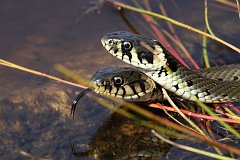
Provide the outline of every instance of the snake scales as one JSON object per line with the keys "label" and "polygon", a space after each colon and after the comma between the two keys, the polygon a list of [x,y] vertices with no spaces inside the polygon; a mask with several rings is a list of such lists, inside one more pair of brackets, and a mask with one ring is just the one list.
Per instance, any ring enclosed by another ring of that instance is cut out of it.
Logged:
{"label": "snake scales", "polygon": [[[129,101],[135,101],[139,102],[144,101],[158,101],[164,99],[161,89],[161,87],[165,88],[171,93],[185,99],[194,100],[193,95],[203,102],[216,102],[239,101],[240,99],[239,89],[240,79],[240,64],[220,66],[207,69],[203,69],[196,71],[191,71],[186,68],[171,55],[159,42],[126,32],[114,32],[103,37],[102,42],[105,48],[112,54],[126,62],[132,64],[137,67],[143,68],[141,71],[133,68],[105,68],[98,71],[91,79],[94,85],[90,88],[95,90],[95,92],[125,99]],[[137,159],[142,158],[151,157],[151,159],[160,159],[165,156],[165,150],[168,151],[168,145],[161,148],[158,147],[164,144],[162,142],[152,141],[149,135],[149,130],[143,129],[144,133],[143,135],[138,133],[130,135],[126,138],[126,130],[124,130],[124,135],[119,136],[120,131],[115,128],[117,125],[110,125],[113,131],[109,131],[109,127],[94,138],[89,151],[83,153],[79,153],[79,156],[84,156],[89,155],[91,151],[94,153],[94,157],[102,158],[107,157],[113,159],[128,159],[133,158]],[[141,40],[153,48],[158,55],[154,55],[145,48],[140,45]],[[127,142],[131,142],[130,138],[137,142],[135,149],[132,144],[122,144],[122,141]],[[78,97],[72,108],[74,112],[79,97]],[[110,138],[111,143],[104,141],[113,135],[115,136],[111,139]],[[134,126],[130,131],[135,131],[140,126]],[[130,150],[126,150],[126,146],[132,146]],[[185,92],[191,92],[192,95],[186,95]],[[171,71],[168,71],[166,66],[170,67]],[[136,140],[135,137],[139,137],[140,134],[140,139]],[[142,145],[142,143],[147,144],[148,147]],[[120,122],[118,120],[110,121],[113,122]],[[95,146],[99,147],[97,150]]]}
{"label": "snake scales", "polygon": [[[93,83],[92,87],[96,93],[113,96],[115,97],[124,99],[128,101],[142,102],[155,101],[160,101],[164,100],[164,96],[161,89],[161,86],[159,85],[153,80],[142,72],[138,70],[133,68],[127,67],[120,68],[119,66],[114,68],[103,68],[98,71],[92,76],[91,81]],[[240,80],[240,72],[238,72],[238,68],[240,68],[240,63],[235,65],[227,65],[219,67],[214,67],[206,69],[201,69],[195,72],[202,76],[212,79],[220,81],[229,81],[229,83],[233,82],[235,83]]]}
{"label": "snake scales", "polygon": [[[119,31],[117,32],[109,33],[101,39],[103,45],[109,53],[122,60],[127,63],[139,68],[145,74],[162,87],[169,91],[169,92],[182,98],[187,99],[193,101],[197,101],[197,99],[205,103],[212,103],[233,102],[240,101],[240,84],[239,80],[240,70],[240,64],[219,67],[222,69],[213,68],[219,72],[212,72],[210,76],[206,76],[204,72],[209,69],[204,69],[198,73],[190,70],[181,64],[176,58],[172,56],[170,52],[165,49],[161,43],[153,39],[151,39],[138,35],[123,31]],[[145,46],[142,45],[143,42]]]}

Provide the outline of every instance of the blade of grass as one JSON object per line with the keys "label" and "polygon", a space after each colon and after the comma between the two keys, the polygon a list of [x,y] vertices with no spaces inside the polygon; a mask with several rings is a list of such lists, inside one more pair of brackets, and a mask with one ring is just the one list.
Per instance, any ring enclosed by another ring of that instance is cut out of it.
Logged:
{"label": "blade of grass", "polygon": [[[240,149],[224,144],[218,142],[206,136],[204,136],[200,134],[185,127],[180,126],[166,119],[160,117],[144,109],[137,106],[138,105],[128,103],[128,105],[126,105],[126,102],[120,99],[112,98],[114,97],[104,96],[115,102],[119,104],[125,105],[130,109],[150,119],[165,125],[172,128],[189,135],[202,141],[213,145],[219,148],[221,148],[240,155]],[[56,69],[58,70],[65,75],[69,77],[72,75],[76,75],[76,74],[63,66],[58,64],[57,66],[56,64]],[[73,80],[77,81],[79,80],[75,79]],[[77,77],[75,76],[74,77],[70,77],[72,78]]]}
{"label": "blade of grass", "polygon": [[232,115],[228,113],[226,113],[226,116],[231,117],[231,118],[236,120],[240,120],[240,117],[238,116]]}
{"label": "blade of grass", "polygon": [[[191,55],[182,43],[180,39],[176,33],[173,26],[172,25],[172,24],[167,21],[167,23],[166,21],[168,27],[173,35],[173,38],[168,32],[164,31],[162,32],[169,37],[172,41],[174,41],[183,52],[185,55],[193,65],[196,68],[194,69],[199,69],[199,67],[195,60],[193,59]],[[159,5],[160,11],[161,11],[163,15],[167,17],[168,16],[166,11],[163,5],[162,4],[161,2]]]}
{"label": "blade of grass", "polygon": [[238,10],[237,10],[234,8],[230,7],[226,5],[224,6],[220,3],[216,3],[212,1],[209,1],[208,5],[211,6],[215,7],[217,9],[228,12],[237,13],[238,15]]}
{"label": "blade of grass", "polygon": [[240,138],[240,134],[234,129],[229,125],[226,123],[222,121],[221,120],[214,112],[210,110],[208,106],[201,102],[196,98],[196,100],[197,104],[201,107],[210,115],[216,118],[216,119],[221,125],[227,129],[234,135],[238,138]]}
{"label": "blade of grass", "polygon": [[228,105],[233,111],[239,115],[240,115],[240,110],[233,105],[234,104],[228,103]]}
{"label": "blade of grass", "polygon": [[171,105],[177,112],[178,113],[180,114],[183,119],[187,121],[190,125],[200,133],[203,135],[207,135],[203,132],[205,131],[203,131],[192,121],[188,118],[187,119],[186,115],[184,115],[181,111],[175,104],[171,99],[164,88],[162,88],[162,90],[163,94]]}
{"label": "blade of grass", "polygon": [[[153,31],[154,31],[158,38],[174,56],[175,57],[185,66],[188,68],[190,68],[179,55],[176,51],[167,40],[161,32],[156,25],[156,24],[158,25],[156,21],[151,17],[147,15],[143,14],[142,13],[143,18],[147,21]],[[133,1],[135,5],[139,7],[140,8],[142,7],[135,1]]]}
{"label": "blade of grass", "polygon": [[[166,115],[167,115],[174,121],[180,125],[185,127],[191,129],[191,128],[182,123],[178,120],[175,118],[169,113],[168,112],[164,107],[160,108],[164,111]],[[155,108],[154,106],[153,108]],[[149,106],[150,106],[150,105],[149,104]]]}
{"label": "blade of grass", "polygon": [[190,54],[184,46],[180,41],[178,41],[171,36],[167,31],[163,30],[161,31],[171,40],[182,50],[185,55],[193,65],[195,69],[200,69],[198,65],[191,56]]}
{"label": "blade of grass", "polygon": [[204,9],[205,21],[205,23],[209,33],[214,36],[216,37],[211,28],[209,24],[208,17],[208,9],[207,0],[204,1],[204,7],[205,5]]}
{"label": "blade of grass", "polygon": [[38,157],[34,156],[31,154],[23,150],[21,150],[17,152],[21,153],[20,154],[28,159],[35,160],[53,160],[51,159],[53,158],[49,157],[46,156],[46,158]]}
{"label": "blade of grass", "polygon": [[2,59],[0,59],[0,65],[6,66],[12,68],[24,71],[30,73],[40,76],[45,77],[50,79],[55,80],[59,82],[60,82],[74,86],[85,89],[86,88],[87,88],[86,86],[82,85],[67,81],[57,77],[53,76],[37,71],[31,69],[18,65],[15,64],[4,60]]}
{"label": "blade of grass", "polygon": [[115,1],[110,0],[106,0],[109,2],[113,4],[118,7],[120,7],[137,12],[151,16],[168,21],[176,25],[186,29],[190,30],[199,34],[204,35],[221,43],[229,47],[239,53],[240,53],[240,49],[229,43],[217,37],[211,35],[202,31],[185,24],[182,23],[168,17],[166,17],[162,15],[152,12],[141,9],[127,5],[123,3]]}
{"label": "blade of grass", "polygon": [[230,110],[227,106],[223,104],[224,105],[222,105],[224,110],[228,113],[233,116],[238,116]]}
{"label": "blade of grass", "polygon": [[[208,106],[203,103],[194,95],[189,91],[184,91],[187,92],[190,96],[191,97],[193,98],[191,100],[195,102],[201,107],[209,114],[216,117],[218,122],[223,126],[226,128],[233,134],[237,137],[240,138],[240,134],[229,125],[226,123],[220,120],[218,116],[214,114],[215,113],[210,110]],[[143,42],[140,42],[141,45],[147,49],[153,54],[157,55],[159,58],[160,60],[161,58],[159,54],[155,53],[154,49],[150,47],[150,46]],[[168,65],[164,64],[160,64],[165,68],[169,75],[171,75],[173,73],[171,69]],[[184,87],[187,87],[186,84],[183,84],[186,86],[182,86]],[[181,80],[180,78],[179,80]]]}
{"label": "blade of grass", "polygon": [[171,45],[160,31],[157,26],[156,26],[149,21],[148,18],[150,16],[144,15],[143,16],[149,24],[152,29],[160,40],[166,47],[174,56],[176,58],[185,66],[188,68],[190,68],[188,64],[182,59],[176,51]]}
{"label": "blade of grass", "polygon": [[170,140],[165,138],[156,132],[157,131],[152,130],[152,133],[157,137],[163,141],[179,148],[190,151],[196,153],[204,155],[210,157],[218,159],[231,160],[236,160],[230,157],[223,156],[209,152],[194,148],[180,144],[174,142]]}
{"label": "blade of grass", "polygon": [[238,12],[239,20],[240,18],[240,8],[239,1],[237,0],[236,1]]}
{"label": "blade of grass", "polygon": [[113,111],[117,112],[122,115],[130,119],[134,120],[140,124],[141,124],[149,128],[154,129],[155,129],[160,132],[168,135],[171,136],[177,137],[185,139],[188,137],[180,133],[173,130],[171,130],[165,127],[162,127],[155,125],[152,123],[146,120],[144,120],[135,115],[117,107],[107,102],[104,99],[96,97],[93,99],[100,104]]}
{"label": "blade of grass", "polygon": [[204,34],[203,37],[203,43],[202,41],[203,45],[203,53],[204,61],[206,68],[210,68],[211,67],[209,61],[207,50],[207,38]]}
{"label": "blade of grass", "polygon": [[[186,115],[198,118],[200,118],[208,120],[218,120],[215,117],[201,114],[194,113],[187,110],[182,110],[181,108],[181,112],[185,114]],[[164,108],[166,110],[174,112],[178,112],[171,107],[165,106],[160,105],[162,104],[150,104],[149,106],[154,108],[158,108],[160,109]],[[240,121],[238,120],[236,120],[228,118],[220,118],[220,120],[225,122],[232,123],[240,124]]]}
{"label": "blade of grass", "polygon": [[233,8],[236,8],[237,10],[237,8],[236,4],[228,0],[215,0],[218,2],[224,4]]}

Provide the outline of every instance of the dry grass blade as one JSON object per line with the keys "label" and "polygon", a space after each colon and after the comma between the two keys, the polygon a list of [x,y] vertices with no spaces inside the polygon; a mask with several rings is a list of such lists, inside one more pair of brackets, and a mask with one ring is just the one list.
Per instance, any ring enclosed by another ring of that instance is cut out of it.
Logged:
{"label": "dry grass blade", "polygon": [[[193,59],[191,55],[183,44],[182,42],[176,33],[173,26],[170,22],[167,22],[168,27],[170,30],[173,36],[172,36],[167,32],[164,30],[163,29],[163,33],[169,37],[174,43],[178,45],[178,47],[182,50],[185,55],[193,65],[196,68],[194,69],[199,69],[199,67],[195,60]],[[167,16],[167,12],[166,12],[164,7],[161,3],[159,6],[159,7],[164,16]]]}
{"label": "dry grass blade", "polygon": [[176,106],[167,93],[165,89],[162,88],[163,93],[165,97],[166,97],[168,101],[171,105],[177,112],[178,113],[180,114],[182,118],[186,120],[190,125],[200,133],[203,135],[207,135],[203,132],[205,131],[203,131],[192,121],[188,118],[187,118],[185,114],[182,113],[180,109]]}
{"label": "dry grass blade", "polygon": [[[187,128],[191,129],[191,128],[182,123],[169,113],[168,112],[164,107],[160,108],[166,113],[165,114],[169,116],[172,120],[181,125]],[[159,108],[160,107],[152,107],[155,108]],[[153,106],[149,105],[151,107]],[[176,112],[177,112],[177,111],[176,110]]]}
{"label": "dry grass blade", "polygon": [[156,132],[157,131],[152,130],[152,133],[157,137],[163,141],[179,148],[190,151],[196,153],[204,155],[210,157],[218,159],[231,160],[236,160],[233,158],[224,156],[216,154],[209,152],[194,148],[180,144],[178,144],[170,140],[165,138]]}
{"label": "dry grass blade", "polygon": [[[223,144],[208,137],[200,134],[185,127],[180,126],[166,119],[160,117],[142,108],[141,108],[134,104],[128,103],[128,105],[126,105],[126,102],[121,99],[117,99],[113,97],[109,96],[106,96],[106,97],[119,104],[125,105],[130,109],[140,114],[145,117],[155,121],[159,123],[163,124],[176,130],[184,133],[193,137],[194,138],[196,138],[201,141],[206,142],[219,148],[221,148],[233,153],[239,154],[240,156],[240,149],[227,145],[223,145]],[[60,72],[69,77],[72,75],[74,75],[75,76],[70,78],[76,78],[76,74],[68,69],[61,65],[57,65]],[[79,78],[81,78],[80,80],[74,79],[76,81],[83,81],[83,80],[80,76]]]}
{"label": "dry grass blade", "polygon": [[19,65],[17,65],[13,63],[6,61],[2,59],[0,59],[0,65],[6,66],[12,68],[24,71],[30,73],[40,76],[44,77],[60,82],[74,86],[82,88],[87,88],[86,86],[79,84],[78,84],[64,80],[60,78],[53,76],[37,71],[24,67],[23,67]]}
{"label": "dry grass blade", "polygon": [[18,152],[20,153],[20,154],[25,157],[32,160],[53,160],[53,158],[49,157],[51,158],[46,158],[38,157],[34,156],[29,153],[25,151],[22,150]]}
{"label": "dry grass blade", "polygon": [[221,43],[229,47],[239,53],[240,53],[240,49],[233,45],[217,37],[211,35],[195,28],[190,26],[177,21],[168,17],[166,17],[162,15],[152,12],[141,9],[127,5],[123,3],[115,1],[109,0],[107,1],[117,6],[118,7],[120,7],[137,12],[151,16],[168,21],[176,25],[186,29],[190,30],[199,34],[204,35]]}
{"label": "dry grass blade", "polygon": [[197,99],[196,100],[197,104],[201,107],[210,115],[216,118],[216,119],[221,125],[227,129],[234,135],[238,138],[240,138],[240,134],[228,124],[223,121],[221,121],[221,119],[212,111],[210,110],[208,106],[201,102]]}
{"label": "dry grass blade", "polygon": [[[197,102],[198,105],[203,108],[206,112],[212,116],[214,116],[219,123],[223,126],[225,127],[233,134],[237,137],[240,138],[240,134],[234,129],[231,126],[224,122],[220,120],[220,118],[216,115],[215,115],[213,111],[212,112],[210,108],[209,110],[209,107],[200,101],[199,100],[194,94],[193,96],[189,90],[188,93],[190,95],[191,95],[193,101]],[[144,42],[140,42],[141,45],[147,49],[153,54],[157,55],[159,58],[160,59],[162,58],[157,54],[155,50],[145,43]],[[159,64],[164,67],[169,74],[172,74],[172,71],[170,67],[163,63],[164,64]],[[184,119],[188,121],[192,126],[197,127],[194,129],[196,129],[201,132],[201,131],[197,129],[198,127],[190,121],[187,120],[186,117]],[[185,115],[183,114],[182,114],[183,116]],[[164,93],[164,88],[163,91]],[[171,105],[173,105],[172,103]]]}
{"label": "dry grass blade", "polygon": [[215,0],[218,2],[226,5],[237,9],[238,7],[235,3],[228,0]]}
{"label": "dry grass blade", "polygon": [[165,127],[161,127],[141,118],[137,116],[136,115],[126,111],[122,109],[120,109],[113,105],[107,102],[103,99],[102,98],[94,97],[93,99],[100,104],[109,109],[119,113],[120,114],[130,119],[134,120],[142,125],[143,125],[149,128],[154,129],[160,132],[170,136],[173,137],[177,137],[185,139],[188,139],[189,137],[176,131]]}

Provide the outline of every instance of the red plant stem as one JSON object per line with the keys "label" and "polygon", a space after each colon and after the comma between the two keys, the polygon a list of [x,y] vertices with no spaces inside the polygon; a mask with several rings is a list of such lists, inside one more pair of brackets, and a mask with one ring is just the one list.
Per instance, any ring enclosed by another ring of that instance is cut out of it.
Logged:
{"label": "red plant stem", "polygon": [[215,139],[215,138],[211,125],[211,121],[207,121],[205,125],[207,130],[211,137]]}
{"label": "red plant stem", "polygon": [[[194,117],[201,118],[209,120],[217,120],[217,118],[211,116],[199,114],[191,112],[190,112],[187,110],[181,110],[181,112],[182,112],[186,115]],[[161,108],[163,108],[169,111],[176,112],[178,112],[171,107],[165,106],[160,105],[162,104],[151,104],[148,106],[155,108],[163,109]],[[220,120],[225,122],[232,123],[240,124],[240,121],[238,120],[236,120],[228,118],[219,118]]]}
{"label": "red plant stem", "polygon": [[[171,23],[167,22],[166,22],[169,29],[173,35],[173,36],[176,40],[180,42],[180,40],[175,31]],[[159,5],[160,10],[164,16],[168,16],[164,7],[161,2]]]}
{"label": "red plant stem", "polygon": [[200,121],[202,120],[197,117],[193,117],[194,119],[195,124],[196,123],[198,127],[200,127],[203,132],[206,133],[207,133],[206,128],[206,126],[204,126],[204,122],[202,121]]}
{"label": "red plant stem", "polygon": [[237,10],[237,5],[235,3],[225,0],[215,0],[218,2],[224,4],[233,8],[236,8]]}
{"label": "red plant stem", "polygon": [[219,105],[221,104],[213,104],[213,105],[215,109],[216,114],[217,113],[224,114],[224,112],[221,106]]}
{"label": "red plant stem", "polygon": [[189,30],[196,33],[203,35],[219,42],[229,47],[238,53],[240,53],[240,48],[237,47],[217,37],[211,35],[200,30],[180,22],[168,17],[163,16],[159,14],[149,11],[144,10],[131,6],[125,4],[118,1],[108,0],[105,1],[108,2],[112,4],[117,7],[126,8],[124,9],[132,10],[139,13],[144,14],[168,21],[169,21],[174,24],[178,26]]}
{"label": "red plant stem", "polygon": [[235,112],[239,115],[240,115],[240,110],[237,108],[231,103],[227,103],[228,106]]}
{"label": "red plant stem", "polygon": [[[184,46],[185,45],[182,45],[182,43],[180,39],[176,33],[173,26],[170,22],[167,21],[166,23],[169,29],[173,35],[173,37],[184,47],[185,53],[185,54],[190,61],[193,65],[195,68],[195,69],[199,69],[199,67],[195,60],[192,58],[190,54]],[[162,4],[161,2],[159,6],[160,10],[164,16],[168,16],[163,5]]]}
{"label": "red plant stem", "polygon": [[[184,133],[198,139],[199,140],[203,142],[206,142],[215,146],[219,148],[221,148],[233,153],[240,155],[240,149],[230,146],[226,144],[223,144],[217,141],[212,139],[207,136],[202,135],[192,130],[182,126],[180,126],[177,124],[159,116],[152,113],[148,111],[133,104],[129,104],[125,106],[129,108],[129,109],[139,113],[145,116],[145,117],[160,123]],[[115,99],[113,97],[109,97],[110,99],[114,99],[115,103],[116,102],[120,104],[126,104],[120,99]],[[99,101],[96,102],[100,103],[104,105],[104,104]]]}
{"label": "red plant stem", "polygon": [[156,34],[159,39],[162,41],[167,48],[173,55],[176,58],[182,63],[185,67],[190,68],[183,60],[176,51],[170,44],[164,36],[155,25],[154,25],[150,16],[143,14],[142,15],[144,18],[149,24],[152,29]]}
{"label": "red plant stem", "polygon": [[237,8],[234,8],[220,4],[215,3],[211,1],[209,1],[209,7],[214,7],[223,11],[229,12],[236,13],[238,14],[238,10],[235,9]]}

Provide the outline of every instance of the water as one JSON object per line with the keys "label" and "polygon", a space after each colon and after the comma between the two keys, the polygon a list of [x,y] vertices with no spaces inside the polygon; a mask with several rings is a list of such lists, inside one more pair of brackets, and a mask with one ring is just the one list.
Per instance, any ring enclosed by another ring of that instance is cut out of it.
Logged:
{"label": "water", "polygon": [[[66,78],[54,68],[54,64],[62,64],[83,77],[87,79],[100,68],[119,65],[124,66],[125,64],[106,53],[105,49],[101,46],[100,39],[105,33],[118,30],[129,30],[115,9],[108,5],[102,6],[100,14],[96,12],[87,14],[83,14],[89,7],[89,1],[85,0],[72,1],[66,0],[39,1],[35,0],[28,0],[22,1],[14,0],[10,1],[6,0],[1,0],[0,5],[0,46],[1,58],[20,65],[49,74],[62,78]],[[0,66],[1,83],[0,98],[0,144],[0,159],[29,159],[30,156],[35,157],[53,159],[77,159],[72,153],[71,152],[71,143],[81,145],[80,150],[87,150],[101,125],[111,116],[112,112],[98,104],[88,97],[81,100],[77,108],[76,116],[74,121],[69,117],[71,101],[80,89],[20,71]],[[240,46],[239,20],[236,13],[233,13],[219,9],[210,4],[210,19],[211,25],[216,34],[220,37],[237,46]],[[197,1],[194,4],[189,1],[172,1],[163,3],[169,13],[169,16],[203,30],[204,26],[203,13],[203,1]],[[209,51],[212,64],[235,63],[239,63],[239,55],[209,39]],[[201,41],[202,37],[186,30],[176,27],[177,32],[186,46],[200,65],[203,66],[202,56]],[[144,35],[153,36],[143,27],[144,21],[136,21],[139,19],[138,15],[128,11],[125,15]],[[91,157],[84,156],[79,159],[91,159]],[[154,10],[158,11],[158,7],[155,6]],[[163,23],[163,27],[167,26]]]}

